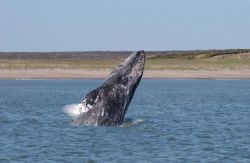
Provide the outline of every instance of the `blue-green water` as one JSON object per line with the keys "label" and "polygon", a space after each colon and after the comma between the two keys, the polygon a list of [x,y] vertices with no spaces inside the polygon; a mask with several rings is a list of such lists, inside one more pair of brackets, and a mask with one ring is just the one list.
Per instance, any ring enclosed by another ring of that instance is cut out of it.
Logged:
{"label": "blue-green water", "polygon": [[70,117],[63,112],[64,105],[80,102],[84,94],[100,85],[102,81],[96,80],[0,80],[0,162],[250,162],[250,80],[143,80],[137,90],[126,116],[135,120],[143,120],[143,122],[126,128],[115,127],[72,126]]}

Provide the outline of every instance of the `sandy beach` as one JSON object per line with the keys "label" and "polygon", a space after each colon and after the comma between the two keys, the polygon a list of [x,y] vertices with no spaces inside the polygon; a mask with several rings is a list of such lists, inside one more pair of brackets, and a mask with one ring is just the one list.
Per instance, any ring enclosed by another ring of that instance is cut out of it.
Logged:
{"label": "sandy beach", "polygon": [[[93,70],[71,69],[28,69],[26,70],[0,70],[0,79],[92,79],[90,78],[97,79],[102,79],[106,77],[112,70]],[[186,79],[250,79],[250,70],[213,70],[215,71],[209,70],[149,70],[144,72],[144,78],[163,78]]]}

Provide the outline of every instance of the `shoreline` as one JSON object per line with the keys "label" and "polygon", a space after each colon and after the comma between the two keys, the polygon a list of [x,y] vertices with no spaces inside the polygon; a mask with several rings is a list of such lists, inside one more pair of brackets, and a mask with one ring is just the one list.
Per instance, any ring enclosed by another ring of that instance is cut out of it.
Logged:
{"label": "shoreline", "polygon": [[[8,79],[12,80],[25,79],[103,79],[107,77],[107,75],[113,70],[93,70],[73,69],[29,69],[25,70],[0,70],[0,79]],[[144,73],[143,78],[148,79],[250,79],[250,70],[246,69],[247,70],[232,70],[225,69],[221,70],[145,70]]]}

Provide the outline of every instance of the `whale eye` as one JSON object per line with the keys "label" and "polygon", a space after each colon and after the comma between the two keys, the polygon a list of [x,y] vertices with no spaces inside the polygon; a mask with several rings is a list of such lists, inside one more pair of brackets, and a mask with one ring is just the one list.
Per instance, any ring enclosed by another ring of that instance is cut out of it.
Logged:
{"label": "whale eye", "polygon": [[122,84],[125,85],[128,83],[128,78],[127,77],[123,77],[122,80]]}

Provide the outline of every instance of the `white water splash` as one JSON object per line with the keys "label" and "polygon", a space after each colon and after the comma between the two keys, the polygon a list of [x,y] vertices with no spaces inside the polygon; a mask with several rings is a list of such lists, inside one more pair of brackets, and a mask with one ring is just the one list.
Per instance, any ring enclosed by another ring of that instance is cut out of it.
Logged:
{"label": "white water splash", "polygon": [[[77,104],[72,104],[64,106],[63,111],[67,114],[74,120],[75,120],[83,113],[88,111],[93,107],[89,105],[85,106],[85,103],[79,103]],[[133,127],[138,125],[144,122],[144,120],[140,119],[134,119],[126,118],[124,122],[120,125],[120,127],[125,128]]]}
{"label": "white water splash", "polygon": [[126,119],[124,123],[120,125],[120,127],[125,128],[136,126],[144,122],[144,120],[142,119],[128,119],[130,118]]}
{"label": "white water splash", "polygon": [[66,105],[63,110],[63,111],[71,117],[72,117],[73,120],[77,119],[81,114],[88,111],[89,109],[89,107],[85,107],[83,104],[79,103],[80,104],[74,104]]}

